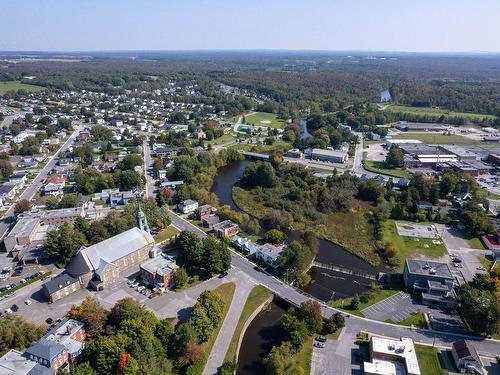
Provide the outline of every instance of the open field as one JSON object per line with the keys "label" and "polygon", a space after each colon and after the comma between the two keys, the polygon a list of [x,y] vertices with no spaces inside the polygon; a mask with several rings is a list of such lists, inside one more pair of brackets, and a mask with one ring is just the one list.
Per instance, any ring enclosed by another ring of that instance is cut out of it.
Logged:
{"label": "open field", "polygon": [[420,141],[424,143],[435,144],[444,144],[467,145],[486,145],[485,143],[478,140],[471,139],[464,136],[458,135],[448,135],[439,133],[423,132],[406,132],[404,133],[399,133],[392,138],[397,139],[415,139]]}
{"label": "open field", "polygon": [[274,128],[283,129],[285,125],[285,121],[281,119],[278,119],[276,115],[274,114],[262,112],[258,112],[250,115],[246,116],[245,115],[244,124],[250,124],[258,126]]}
{"label": "open field", "polygon": [[272,293],[266,288],[262,286],[258,285],[252,289],[248,297],[244,307],[241,313],[238,323],[236,327],[229,347],[225,357],[225,362],[235,362],[237,348],[243,328],[245,324],[254,311],[266,301],[272,297]]}
{"label": "open field", "polygon": [[303,374],[310,374],[311,370],[311,366],[313,346],[313,342],[314,340],[312,336],[307,339],[303,345],[302,349],[297,353],[294,356],[297,365],[301,367],[304,371]]}
{"label": "open field", "polygon": [[186,373],[193,375],[199,374],[201,375],[209,356],[225,317],[229,309],[234,293],[236,287],[234,283],[230,282],[221,285],[213,290],[221,296],[225,303],[225,307],[222,322],[217,329],[213,332],[212,336],[206,343],[202,344],[203,354],[201,360],[195,364],[189,366]]}
{"label": "open field", "polygon": [[402,270],[404,265],[404,260],[409,257],[416,256],[431,257],[438,257],[443,256],[446,252],[446,248],[440,239],[440,244],[435,244],[432,239],[424,238],[416,238],[400,236],[397,231],[396,225],[394,220],[388,220],[385,224],[383,240],[384,243],[392,243],[398,252],[398,257],[400,261],[399,269]]}
{"label": "open field", "polygon": [[486,250],[486,248],[480,238],[476,237],[475,238],[467,239],[466,240],[470,247],[474,249]]}
{"label": "open field", "polygon": [[422,375],[441,375],[449,373],[442,369],[441,366],[438,355],[438,350],[433,347],[421,345],[415,345],[416,351],[420,369]]}
{"label": "open field", "polygon": [[236,138],[232,132],[228,132],[230,133],[224,133],[221,137],[211,140],[203,142],[207,145],[212,145],[212,146],[221,144],[229,142],[234,141]]}
{"label": "open field", "polygon": [[5,82],[0,82],[0,95],[2,95],[9,91],[16,91],[21,89],[25,90],[29,92],[34,92],[43,90],[44,88],[40,86],[25,84],[18,81],[3,81]]}
{"label": "open field", "polygon": [[[413,326],[417,328],[421,328],[423,329],[427,328],[427,327],[423,313],[418,312],[414,314],[413,314],[405,319],[397,323],[397,324],[406,326],[410,327]],[[393,322],[389,320],[388,323],[395,323]]]}
{"label": "open field", "polygon": [[394,169],[386,168],[385,162],[382,161],[364,160],[362,162],[364,168],[368,171],[381,174],[399,178],[410,178],[410,173],[403,169]]}
{"label": "open field", "polygon": [[390,105],[385,108],[385,110],[390,112],[407,113],[419,115],[426,115],[437,116],[446,115],[452,117],[463,117],[472,120],[481,120],[485,118],[491,119],[495,119],[495,116],[491,115],[486,115],[480,114],[459,112],[449,111],[445,109],[432,108],[426,107],[416,107],[400,105]]}

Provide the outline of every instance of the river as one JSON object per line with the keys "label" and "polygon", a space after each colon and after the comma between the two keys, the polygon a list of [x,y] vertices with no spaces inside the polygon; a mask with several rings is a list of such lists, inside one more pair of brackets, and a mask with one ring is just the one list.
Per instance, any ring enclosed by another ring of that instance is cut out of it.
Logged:
{"label": "river", "polygon": [[[283,334],[279,325],[279,320],[286,309],[274,302],[269,308],[259,314],[248,327],[243,339],[238,362],[238,374],[246,375],[263,373],[261,359],[266,356],[270,349],[281,342]],[[312,267],[310,273],[312,282],[303,289],[308,293],[322,300],[341,299],[353,296],[367,290],[372,280],[329,270]],[[365,273],[376,274],[379,270],[337,245],[325,240],[319,240],[319,249],[315,260],[322,263],[338,265],[345,268]],[[234,211],[241,211],[232,200],[232,188],[243,172],[250,160],[242,160],[220,168],[211,190],[218,196],[220,205],[229,205]],[[300,238],[301,233],[297,231],[287,231],[287,240],[291,241]]]}

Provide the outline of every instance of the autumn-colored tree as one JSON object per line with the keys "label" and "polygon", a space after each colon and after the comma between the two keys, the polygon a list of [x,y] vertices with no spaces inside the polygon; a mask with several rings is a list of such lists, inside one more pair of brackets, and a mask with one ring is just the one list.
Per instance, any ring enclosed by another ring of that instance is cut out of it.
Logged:
{"label": "autumn-colored tree", "polygon": [[82,321],[85,325],[87,336],[92,337],[96,337],[104,332],[106,322],[109,312],[94,298],[89,296],[79,305],[73,305],[70,310],[68,315],[72,318]]}
{"label": "autumn-colored tree", "polygon": [[119,356],[118,364],[117,369],[117,375],[122,375],[124,371],[127,367],[127,365],[130,359],[131,359],[131,355],[128,353],[121,353]]}
{"label": "autumn-colored tree", "polygon": [[179,362],[183,365],[188,365],[193,364],[199,362],[203,353],[203,351],[202,347],[193,341],[189,340],[191,341],[188,341],[184,349],[183,355],[179,358]]}

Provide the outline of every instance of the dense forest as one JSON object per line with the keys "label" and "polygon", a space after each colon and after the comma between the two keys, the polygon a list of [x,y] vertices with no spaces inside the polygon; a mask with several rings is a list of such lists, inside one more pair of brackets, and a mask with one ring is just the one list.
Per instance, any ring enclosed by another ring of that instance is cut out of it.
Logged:
{"label": "dense forest", "polygon": [[196,81],[202,94],[200,98],[186,96],[186,102],[196,100],[213,104],[218,104],[228,99],[217,90],[217,83],[223,83],[253,92],[268,99],[273,112],[288,112],[309,110],[336,111],[354,104],[379,102],[381,90],[388,89],[395,103],[421,107],[437,106],[457,112],[470,112],[500,116],[500,58],[489,55],[404,55],[344,56],[333,53],[264,52],[188,53],[152,53],[81,55],[68,62],[42,59],[32,62],[20,62],[9,64],[0,73],[0,81],[17,80],[27,75],[37,76],[30,83],[54,89],[68,90],[77,89],[104,89],[109,92],[121,92],[126,89],[151,90],[162,88],[170,81],[184,83]]}

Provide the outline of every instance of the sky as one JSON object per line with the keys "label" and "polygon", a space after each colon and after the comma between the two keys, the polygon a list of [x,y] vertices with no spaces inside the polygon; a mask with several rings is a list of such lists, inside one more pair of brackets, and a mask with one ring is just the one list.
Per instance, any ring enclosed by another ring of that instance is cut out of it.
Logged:
{"label": "sky", "polygon": [[0,0],[0,51],[88,51],[131,50],[207,50],[262,49],[362,51],[453,52],[500,52],[500,0],[201,0]]}

